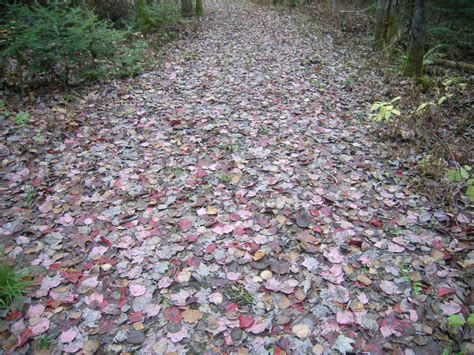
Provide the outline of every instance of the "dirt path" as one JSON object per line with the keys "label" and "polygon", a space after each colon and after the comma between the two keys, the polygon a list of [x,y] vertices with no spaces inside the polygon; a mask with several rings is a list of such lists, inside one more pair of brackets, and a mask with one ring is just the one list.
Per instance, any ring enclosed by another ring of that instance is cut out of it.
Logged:
{"label": "dirt path", "polygon": [[[301,354],[322,351],[368,351],[375,353],[406,350],[405,354],[440,353],[445,332],[441,330],[448,315],[465,311],[466,285],[458,281],[459,274],[452,256],[457,243],[430,228],[442,215],[425,208],[425,200],[411,193],[403,179],[404,171],[385,168],[366,117],[373,90],[356,56],[333,45],[331,37],[312,30],[313,25],[299,15],[278,12],[235,1],[208,4],[208,15],[197,38],[173,43],[163,68],[132,80],[91,88],[81,103],[84,109],[79,114],[90,122],[62,141],[57,140],[25,162],[19,132],[4,133],[6,167],[1,234],[9,257],[21,256],[24,264],[35,265],[41,285],[21,311],[2,324],[2,345],[6,348],[18,345],[17,350],[38,349],[40,336],[54,339],[49,351],[92,353],[95,348],[107,353],[138,351],[142,353],[248,353]],[[31,184],[37,197],[32,206],[24,207],[24,184]],[[356,81],[353,91],[346,90],[344,82],[351,74]]]}

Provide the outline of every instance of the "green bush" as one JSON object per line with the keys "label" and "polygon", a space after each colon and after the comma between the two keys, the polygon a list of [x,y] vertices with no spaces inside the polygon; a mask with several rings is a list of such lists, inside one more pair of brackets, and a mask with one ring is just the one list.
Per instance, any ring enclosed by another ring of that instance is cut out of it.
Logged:
{"label": "green bush", "polygon": [[[99,20],[93,12],[83,10],[79,8],[71,8],[64,5],[32,8],[24,5],[10,6],[4,20],[0,24],[0,33],[4,34],[3,39],[0,43],[0,63],[9,83],[23,88],[41,81],[52,82],[59,82],[67,84],[75,83],[85,80],[94,80],[114,73],[115,63],[120,62],[126,45],[127,32],[114,29],[109,21]],[[134,68],[137,63],[127,63]],[[134,57],[138,62],[141,57]]]}
{"label": "green bush", "polygon": [[153,32],[161,37],[165,34],[170,34],[170,39],[174,37],[173,34],[179,30],[179,28],[181,17],[179,9],[175,5],[164,3],[162,4],[155,4],[143,6],[137,6],[135,16],[131,23],[131,27],[144,33],[148,33]]}
{"label": "green bush", "polygon": [[174,31],[178,29],[181,18],[180,12],[178,8],[174,5],[170,4],[157,4],[148,6],[150,14],[155,21],[158,30],[163,31]]}

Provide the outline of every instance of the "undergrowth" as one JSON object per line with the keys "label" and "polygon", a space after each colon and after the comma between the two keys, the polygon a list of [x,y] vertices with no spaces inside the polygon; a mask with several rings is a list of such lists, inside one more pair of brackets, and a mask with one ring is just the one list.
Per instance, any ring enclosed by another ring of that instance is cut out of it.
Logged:
{"label": "undergrowth", "polygon": [[21,303],[23,297],[28,293],[32,286],[32,282],[25,280],[27,273],[26,269],[19,270],[4,262],[0,263],[0,309],[7,309]]}

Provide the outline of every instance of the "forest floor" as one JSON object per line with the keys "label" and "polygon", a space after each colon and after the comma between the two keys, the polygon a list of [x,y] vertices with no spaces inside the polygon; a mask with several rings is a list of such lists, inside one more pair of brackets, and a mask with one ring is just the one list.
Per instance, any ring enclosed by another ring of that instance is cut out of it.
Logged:
{"label": "forest floor", "polygon": [[[207,4],[207,13],[197,36],[172,43],[161,66],[136,78],[80,89],[72,95],[39,95],[28,109],[32,122],[19,128],[2,119],[0,152],[3,171],[1,237],[7,256],[32,269],[38,284],[19,310],[0,313],[0,341],[4,350],[40,353],[170,353],[296,354],[361,351],[376,353],[438,354],[453,341],[454,347],[461,345],[464,334],[458,326],[447,330],[447,316],[458,314],[466,318],[471,301],[464,269],[469,265],[469,247],[439,227],[447,217],[409,189],[406,177],[409,172],[386,163],[373,133],[373,124],[367,117],[377,78],[365,70],[357,53],[336,45],[329,34],[314,30],[316,25],[301,14],[278,11],[241,2]],[[346,90],[344,80],[351,75],[357,79],[352,90]]]}

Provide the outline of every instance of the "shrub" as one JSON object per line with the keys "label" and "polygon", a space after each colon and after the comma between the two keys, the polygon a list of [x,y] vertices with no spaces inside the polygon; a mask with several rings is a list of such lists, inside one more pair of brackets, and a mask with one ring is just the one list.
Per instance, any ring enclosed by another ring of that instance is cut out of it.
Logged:
{"label": "shrub", "polygon": [[167,37],[165,35],[169,34],[169,37],[173,37],[173,33],[178,31],[180,23],[181,17],[179,9],[174,5],[165,3],[142,6],[138,3],[135,16],[132,22],[131,27],[144,33],[157,32],[160,37]]}
{"label": "shrub", "polygon": [[169,4],[155,4],[148,7],[151,15],[155,21],[158,30],[163,31],[173,31],[177,30],[181,17],[179,9],[175,5]]}
{"label": "shrub", "polygon": [[[7,82],[23,88],[39,82],[60,82],[66,84],[76,83],[85,80],[96,79],[113,73],[114,63],[119,62],[125,45],[128,32],[113,29],[110,21],[99,20],[93,12],[83,10],[79,8],[71,8],[64,5],[31,8],[24,5],[16,5],[9,8],[4,21],[0,25],[0,32],[5,34],[5,38],[0,44],[2,51],[0,55],[1,63],[8,75]],[[135,56],[136,61],[141,59]]]}

